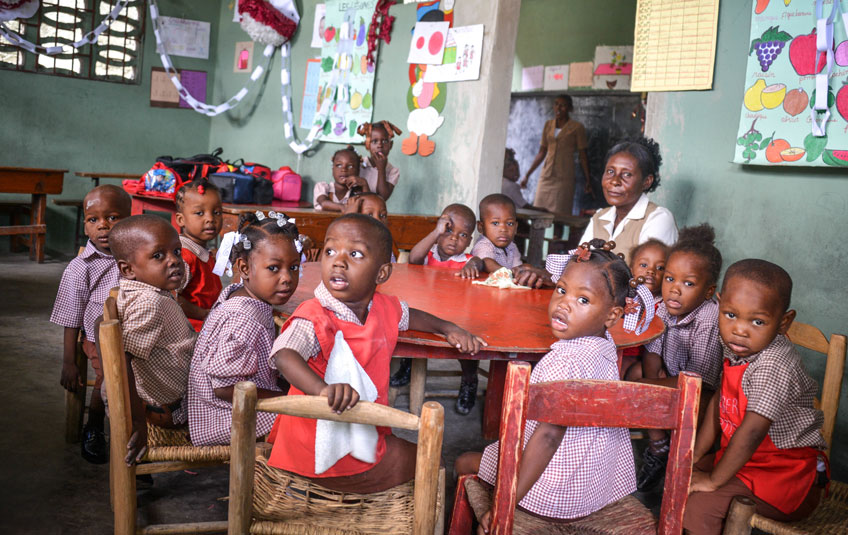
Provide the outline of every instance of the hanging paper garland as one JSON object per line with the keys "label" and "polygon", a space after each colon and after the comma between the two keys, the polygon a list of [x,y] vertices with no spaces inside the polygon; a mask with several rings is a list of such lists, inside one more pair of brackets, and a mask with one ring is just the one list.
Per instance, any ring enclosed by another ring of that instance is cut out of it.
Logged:
{"label": "hanging paper garland", "polygon": [[371,23],[368,30],[367,39],[367,64],[373,66],[375,62],[374,55],[377,45],[377,40],[382,38],[388,45],[391,40],[391,33],[395,17],[388,15],[389,8],[396,3],[394,0],[378,0],[373,14]]}
{"label": "hanging paper garland", "polygon": [[[287,42],[281,48],[282,61],[281,72],[281,101],[284,120],[284,133],[291,149],[299,155],[312,148],[317,141],[317,137],[329,114],[330,104],[329,98],[325,100],[317,114],[316,125],[312,127],[304,143],[299,143],[295,134],[291,102],[290,63],[290,55],[291,45]],[[334,92],[337,85],[337,77],[334,77],[332,85]]]}

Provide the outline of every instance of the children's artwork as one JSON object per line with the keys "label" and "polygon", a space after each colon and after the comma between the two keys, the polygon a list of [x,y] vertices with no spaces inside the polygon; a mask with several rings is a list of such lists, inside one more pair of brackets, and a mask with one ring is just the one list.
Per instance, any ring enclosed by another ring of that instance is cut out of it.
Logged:
{"label": "children's artwork", "polygon": [[206,22],[170,17],[158,16],[162,37],[162,45],[157,47],[157,53],[204,59],[209,59],[210,23]]}
{"label": "children's artwork", "polygon": [[574,62],[569,65],[569,74],[568,83],[570,87],[591,87],[593,83],[594,66],[593,62]]}
{"label": "children's artwork", "polygon": [[415,64],[441,65],[443,61],[443,57],[447,36],[449,26],[449,22],[423,22],[419,21],[415,26],[411,41],[407,62]]}
{"label": "children's artwork", "polygon": [[324,35],[326,6],[325,4],[316,4],[315,14],[311,44],[311,48],[322,48],[323,44],[322,36]]}
{"label": "children's artwork", "polygon": [[[188,70],[184,69],[179,71],[180,75],[180,80],[183,86],[195,100],[201,103],[206,103],[207,81],[207,73],[203,71]],[[178,107],[187,109],[192,107],[187,101],[180,97]]]}
{"label": "children's artwork", "polygon": [[545,66],[543,89],[546,91],[560,91],[567,90],[569,86],[569,65],[558,65],[554,66]]}
{"label": "children's artwork", "polygon": [[237,73],[250,72],[252,69],[252,62],[254,45],[253,41],[245,41],[243,42],[237,42],[235,46],[234,68],[233,72]]}
{"label": "children's artwork", "polygon": [[301,115],[300,128],[310,129],[314,123],[316,114],[320,108],[319,99],[319,83],[321,71],[321,59],[308,59],[306,66],[306,73],[304,77],[304,88],[301,103]]}
{"label": "children's artwork", "polygon": [[536,66],[522,68],[522,91],[528,91],[539,90],[543,88],[545,65],[540,65]]}
{"label": "children's artwork", "polygon": [[632,62],[633,46],[596,46],[592,87],[595,89],[626,90],[630,89],[630,80],[632,72]]}
{"label": "children's artwork", "polygon": [[180,96],[176,88],[171,82],[166,71],[162,68],[154,67],[151,70],[150,99],[150,105],[153,107],[168,107],[175,108],[179,106]]}
{"label": "children's artwork", "polygon": [[375,65],[366,62],[367,47],[366,38],[368,31],[367,21],[371,19],[377,0],[328,0],[326,4],[325,21],[316,107],[321,108],[325,100],[330,99],[329,114],[322,124],[323,130],[320,140],[339,143],[360,143],[365,139],[356,132],[358,125],[372,120],[374,75]]}
{"label": "children's artwork", "polygon": [[480,25],[452,28],[448,30],[442,65],[432,65],[427,68],[424,77],[424,82],[453,82],[479,79],[480,72],[484,27],[481,23]]}
{"label": "children's artwork", "polygon": [[[744,86],[739,87],[742,104],[740,120],[735,147],[734,162],[753,165],[820,166],[848,167],[848,52],[848,41],[842,17],[836,16],[831,20],[837,28],[827,29],[827,19],[837,2],[823,6],[818,1],[815,9],[808,3],[759,0],[751,4],[752,14],[750,44]],[[822,46],[827,52],[817,53],[818,32],[824,30],[821,34],[834,36],[834,43],[823,39]]]}

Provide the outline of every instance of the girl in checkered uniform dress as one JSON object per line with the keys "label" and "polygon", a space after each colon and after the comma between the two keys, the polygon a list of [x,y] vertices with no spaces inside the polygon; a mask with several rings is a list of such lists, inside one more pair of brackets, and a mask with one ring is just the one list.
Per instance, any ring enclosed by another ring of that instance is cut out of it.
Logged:
{"label": "girl in checkered uniform dress", "polygon": [[[240,381],[252,381],[257,385],[259,398],[274,397],[283,394],[278,383],[279,376],[268,361],[274,337],[273,307],[286,303],[297,288],[300,270],[300,255],[297,226],[283,214],[270,213],[270,218],[258,212],[241,216],[240,232],[231,238],[233,244],[229,258],[233,269],[241,278],[241,282],[226,287],[211,310],[198,337],[191,364],[188,395],[190,436],[194,445],[218,445],[230,443],[233,386]],[[257,437],[269,433],[274,420],[274,415],[262,413],[257,416]],[[226,254],[226,247],[222,244],[222,254]]]}
{"label": "girl in checkered uniform dress", "polygon": [[[635,491],[635,470],[628,430],[620,428],[563,427],[528,419],[525,430],[524,449],[517,485],[518,507],[534,515],[554,520],[575,519],[587,516]],[[593,239],[591,247],[581,247],[576,254],[568,257],[565,265],[554,266],[549,256],[548,268],[554,275],[556,286],[548,309],[553,335],[560,340],[552,345],[551,350],[532,370],[531,383],[576,379],[619,380],[616,347],[607,330],[619,320],[633,290],[630,285],[631,273],[625,261],[609,251],[615,244]],[[487,447],[483,453],[466,453],[456,461],[457,474],[477,472],[482,481],[495,485],[499,443]],[[487,533],[491,516],[488,512],[481,520],[481,525]],[[642,304],[653,309],[653,303]]]}

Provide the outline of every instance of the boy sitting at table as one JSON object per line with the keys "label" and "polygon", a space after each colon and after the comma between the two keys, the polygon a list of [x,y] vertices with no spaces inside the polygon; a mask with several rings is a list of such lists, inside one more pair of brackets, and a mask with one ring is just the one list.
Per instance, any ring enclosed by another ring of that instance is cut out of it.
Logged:
{"label": "boy sitting at table", "polygon": [[[727,271],[720,295],[718,323],[724,358],[720,389],[707,405],[705,418],[697,434],[694,452],[695,464],[683,526],[691,534],[720,534],[733,496],[745,496],[755,501],[757,514],[783,522],[797,521],[810,515],[819,502],[828,480],[826,444],[821,434],[823,414],[813,406],[817,384],[808,374],[795,347],[786,334],[795,317],[795,311],[789,309],[792,286],[790,275],[779,266],[763,260],[747,259],[734,264]],[[719,436],[720,448],[716,454],[708,454]]]}
{"label": "boy sitting at table", "polygon": [[[356,405],[361,397],[387,406],[390,362],[400,331],[411,329],[439,334],[460,351],[475,354],[486,342],[452,323],[412,308],[398,298],[377,292],[377,286],[387,281],[392,272],[390,231],[377,220],[360,214],[347,214],[335,220],[328,228],[321,257],[322,281],[315,290],[315,298],[302,303],[285,324],[272,349],[271,363],[291,385],[288,395],[325,395],[332,410],[339,413]],[[379,427],[373,437],[374,449],[343,449],[333,454],[330,450],[334,440],[318,441],[318,426],[315,420],[279,415],[269,438],[274,444],[267,464],[313,479],[324,487],[345,492],[370,493],[385,490],[414,478],[416,446],[391,434],[391,429]],[[329,369],[347,369],[350,381],[333,383],[324,379]],[[361,383],[360,391],[352,387],[350,382]]]}

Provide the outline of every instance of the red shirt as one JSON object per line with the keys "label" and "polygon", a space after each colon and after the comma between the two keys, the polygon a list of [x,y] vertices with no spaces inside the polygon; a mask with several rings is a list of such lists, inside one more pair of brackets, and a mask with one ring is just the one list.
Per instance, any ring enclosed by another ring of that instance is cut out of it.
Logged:
{"label": "red shirt", "polygon": [[[211,309],[217,300],[222,290],[222,285],[220,277],[211,272],[215,264],[215,258],[204,248],[188,238],[181,236],[182,249],[181,254],[186,264],[189,281],[179,294],[190,302],[204,309]],[[188,318],[197,332],[201,331],[203,320]]]}

